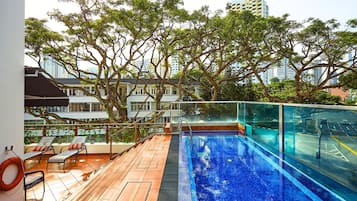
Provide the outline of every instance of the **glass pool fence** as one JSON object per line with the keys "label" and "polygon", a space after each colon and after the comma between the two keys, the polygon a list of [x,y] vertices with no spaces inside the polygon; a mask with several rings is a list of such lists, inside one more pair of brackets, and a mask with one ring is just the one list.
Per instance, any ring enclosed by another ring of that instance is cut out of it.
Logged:
{"label": "glass pool fence", "polygon": [[303,165],[297,167],[305,172],[311,173],[310,176],[327,186],[333,188],[337,187],[329,183],[328,180],[320,179],[319,175],[326,176],[357,193],[357,107],[353,106],[349,106],[298,104],[269,103],[253,102],[241,102],[223,101],[211,102],[175,102],[175,109],[171,113],[171,123],[179,122],[181,118],[188,120],[191,125],[222,123],[228,123],[237,124],[237,129],[243,134],[254,140],[272,152],[283,157],[287,160],[296,161]]}

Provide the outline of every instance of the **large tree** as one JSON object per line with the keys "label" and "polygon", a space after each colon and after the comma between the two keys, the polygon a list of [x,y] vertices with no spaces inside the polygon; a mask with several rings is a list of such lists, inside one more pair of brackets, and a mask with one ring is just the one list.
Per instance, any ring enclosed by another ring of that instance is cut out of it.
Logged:
{"label": "large tree", "polygon": [[155,109],[160,111],[161,105],[161,100],[165,93],[167,93],[167,86],[174,84],[170,81],[170,77],[172,77],[172,60],[177,57],[180,46],[185,37],[184,35],[180,34],[180,27],[184,25],[189,20],[189,15],[186,10],[178,8],[179,1],[166,1],[168,2],[163,2],[160,13],[160,19],[161,23],[150,41],[151,49],[149,56],[151,71],[152,76],[150,78],[157,80],[155,84],[155,88],[154,93],[146,91],[147,95],[155,101]]}
{"label": "large tree", "polygon": [[[342,86],[341,83],[332,82],[340,76],[356,70],[357,66],[356,45],[356,33],[350,30],[342,31],[339,28],[339,24],[334,20],[329,20],[325,22],[318,19],[310,19],[305,23],[298,26],[289,26],[280,38],[283,39],[281,43],[276,43],[277,54],[289,60],[289,66],[295,73],[294,82],[295,86],[295,97],[291,97],[288,101],[303,103],[313,101],[320,91],[325,89]],[[261,82],[264,92],[271,101],[282,101],[277,97],[272,96],[265,84]],[[259,80],[259,74],[256,74]]]}
{"label": "large tree", "polygon": [[[75,89],[82,91],[84,95],[95,97],[106,110],[108,115],[109,121],[114,122],[126,120],[126,97],[130,94],[120,94],[121,88],[120,82],[123,76],[129,76],[138,80],[143,68],[137,62],[143,60],[148,53],[158,51],[156,39],[161,31],[165,20],[167,20],[171,10],[177,10],[177,5],[181,1],[158,1],[154,2],[146,0],[140,0],[134,1],[128,0],[124,1],[82,0],[67,0],[64,2],[71,2],[77,5],[79,12],[73,13],[65,14],[58,10],[49,13],[50,17],[64,26],[64,30],[60,33],[51,30],[45,26],[45,21],[31,18],[26,20],[26,38],[27,50],[26,54],[33,58],[41,65],[41,59],[43,55],[48,55],[55,59],[65,70],[70,76],[80,81],[84,85],[92,85],[94,90],[89,91],[87,87],[76,87]],[[90,66],[96,70],[89,70],[79,64]],[[71,87],[59,84],[63,88]],[[134,71],[132,66],[137,67]]]}
{"label": "large tree", "polygon": [[[251,76],[252,72],[245,65],[232,70],[232,66],[237,66],[241,60],[241,50],[238,36],[240,32],[239,28],[245,25],[244,28],[248,28],[249,21],[244,18],[248,15],[254,17],[249,13],[232,13],[226,16],[222,17],[220,12],[211,14],[207,7],[204,7],[199,10],[195,11],[191,16],[189,28],[183,30],[187,35],[186,40],[183,40],[179,54],[180,61],[183,71],[180,78],[179,87],[188,77],[193,81],[197,81],[201,83],[201,89],[205,95],[204,97],[196,97],[208,100],[217,100],[222,99],[222,94],[223,86],[229,82],[233,83],[242,81]],[[191,76],[193,75],[200,75],[198,76]]]}

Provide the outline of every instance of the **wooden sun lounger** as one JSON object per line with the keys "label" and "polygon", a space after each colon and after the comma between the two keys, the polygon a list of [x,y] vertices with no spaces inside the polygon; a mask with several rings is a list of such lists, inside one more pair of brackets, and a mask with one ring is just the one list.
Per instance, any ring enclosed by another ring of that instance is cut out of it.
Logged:
{"label": "wooden sun lounger", "polygon": [[65,169],[65,161],[71,157],[75,155],[76,155],[76,160],[77,162],[79,150],[75,149],[77,150],[68,150],[53,156],[49,158],[47,163],[47,167],[48,169],[48,164],[51,163],[63,163],[63,169]]}
{"label": "wooden sun lounger", "polygon": [[78,155],[81,151],[85,150],[87,155],[87,149],[85,144],[86,136],[76,136],[73,140],[71,144],[69,145],[69,149],[63,152],[53,156],[48,159],[46,168],[48,169],[48,164],[51,163],[63,163],[63,171],[65,168],[65,164],[66,160],[72,157],[72,156],[76,156],[76,162],[78,159]]}
{"label": "wooden sun lounger", "polygon": [[[23,159],[24,161],[35,157],[41,155],[42,155],[43,152],[41,151],[34,151],[26,153],[23,155]],[[39,162],[41,160],[40,158]]]}
{"label": "wooden sun lounger", "polygon": [[33,151],[26,153],[23,156],[23,160],[25,161],[29,159],[31,159],[35,157],[40,156],[39,162],[41,161],[42,157],[42,155],[48,151],[52,150],[55,155],[55,151],[52,145],[52,143],[55,138],[56,137],[50,136],[43,136],[40,141],[34,149]]}

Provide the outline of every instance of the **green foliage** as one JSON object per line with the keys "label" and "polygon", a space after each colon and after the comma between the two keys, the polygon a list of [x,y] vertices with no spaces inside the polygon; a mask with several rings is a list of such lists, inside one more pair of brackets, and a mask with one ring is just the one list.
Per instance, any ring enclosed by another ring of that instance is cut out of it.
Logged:
{"label": "green foliage", "polygon": [[272,84],[273,83],[279,83],[281,81],[276,77],[275,77],[270,80]]}
{"label": "green foliage", "polygon": [[357,18],[353,18],[355,19],[350,19],[347,23],[350,27],[355,28],[357,27]]}
{"label": "green foliage", "polygon": [[[284,80],[280,82],[279,79],[273,78],[271,82],[271,84],[267,85],[268,90],[270,95],[274,97],[275,97],[282,102],[296,102],[296,97],[295,92],[296,86],[294,81],[292,80]],[[255,90],[258,96],[258,100],[261,101],[265,102],[266,101],[271,101],[261,92],[263,91],[262,86],[263,85],[258,84],[255,85]]]}
{"label": "green foliage", "polygon": [[327,104],[339,104],[341,102],[341,98],[338,96],[333,96],[328,93],[329,92],[322,91],[318,91],[316,95],[315,95],[311,101],[312,103]]}
{"label": "green foliage", "polygon": [[339,79],[340,82],[344,87],[345,88],[357,89],[357,72],[353,72],[345,75],[340,76]]}
{"label": "green foliage", "polygon": [[356,99],[352,100],[353,99],[346,99],[344,104],[347,105],[351,105],[352,106],[356,105],[357,102]]}
{"label": "green foliage", "polygon": [[222,89],[220,95],[220,99],[218,100],[235,101],[257,101],[258,99],[258,93],[255,89],[254,85],[250,83],[245,84],[241,84],[232,82],[227,82],[222,85],[221,86]]}
{"label": "green foliage", "polygon": [[[49,46],[54,43],[57,43],[63,41],[63,36],[56,32],[52,31],[47,28],[45,24],[48,21],[43,19],[42,20],[35,18],[27,18],[29,19],[25,19],[25,48],[27,49],[26,54],[31,57],[36,57],[42,54],[51,54],[53,51]],[[39,64],[39,60],[37,60],[38,62]]]}

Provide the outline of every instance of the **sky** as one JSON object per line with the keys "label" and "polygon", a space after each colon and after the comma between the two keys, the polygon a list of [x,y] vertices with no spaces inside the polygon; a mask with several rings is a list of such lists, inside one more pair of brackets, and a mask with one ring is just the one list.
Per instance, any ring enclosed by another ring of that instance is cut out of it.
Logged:
{"label": "sky", "polygon": [[[343,25],[348,19],[357,18],[357,0],[266,0],[269,7],[269,15],[274,16],[281,16],[286,13],[290,15],[289,19],[296,20],[300,22],[309,18],[310,17],[319,18],[323,20],[327,20],[333,18],[338,20]],[[73,12],[76,10],[67,3],[59,3],[58,0],[25,0],[25,18],[32,17],[41,18],[39,19],[47,18],[47,12],[51,11],[55,8],[59,9],[63,12]],[[232,0],[183,0],[185,8],[192,11],[200,8],[204,5],[208,5],[211,11],[220,9],[225,11],[226,4]],[[46,25],[56,31],[60,31],[64,29],[56,23],[51,21]],[[34,65],[34,62],[25,57],[25,63],[29,65]]]}
{"label": "sky", "polygon": [[[336,19],[342,23],[345,23],[348,19],[357,18],[357,0],[266,0],[269,7],[269,15],[274,16],[281,16],[286,13],[290,15],[289,19],[301,21],[308,19],[310,17],[319,18],[323,20],[327,20],[332,18]],[[66,10],[70,12],[75,11],[66,3],[58,3],[57,0],[25,0],[25,18],[30,17],[45,18],[47,12],[52,10],[54,8],[58,8],[62,10]],[[232,0],[183,0],[186,9],[191,10],[198,9],[204,5],[208,5],[211,11],[219,9],[225,10],[226,4]]]}

